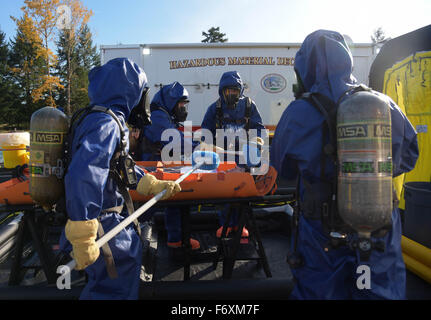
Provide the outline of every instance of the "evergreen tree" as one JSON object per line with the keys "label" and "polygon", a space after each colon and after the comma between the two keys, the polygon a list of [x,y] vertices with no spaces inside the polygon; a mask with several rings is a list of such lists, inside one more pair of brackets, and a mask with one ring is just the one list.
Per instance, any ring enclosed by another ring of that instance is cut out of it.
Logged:
{"label": "evergreen tree", "polygon": [[11,94],[11,86],[9,74],[8,58],[9,54],[9,47],[6,41],[6,35],[0,29],[0,80],[1,78],[0,85],[0,122],[5,123],[8,121],[3,117],[11,106],[11,100],[10,102]]}
{"label": "evergreen tree", "polygon": [[96,66],[100,66],[101,62],[100,55],[97,50],[97,46],[93,44],[92,35],[88,26],[89,25],[85,25],[82,29],[79,36],[78,50],[81,61],[81,65],[87,70],[90,70]]}
{"label": "evergreen tree", "polygon": [[[20,21],[15,38],[11,42],[11,48],[9,56],[10,78],[13,83],[13,96],[11,100],[11,104],[8,109],[5,115],[7,117],[6,122],[10,124],[14,124],[19,127],[22,124],[24,128],[28,128],[31,116],[34,111],[46,105],[43,99],[36,101],[33,98],[33,91],[42,86],[43,77],[46,68],[44,59],[39,54],[39,43],[40,39],[36,33],[29,33],[29,30],[34,28],[31,21],[24,16]],[[25,33],[22,29],[26,29]]]}
{"label": "evergreen tree", "polygon": [[88,71],[97,66],[100,66],[101,62],[100,59],[100,55],[97,50],[97,46],[93,44],[92,35],[88,26],[89,25],[85,25],[82,29],[79,36],[78,50],[78,54],[80,59],[80,64]]}
{"label": "evergreen tree", "polygon": [[209,29],[208,32],[202,32],[202,36],[206,37],[200,42],[207,43],[227,42],[228,40],[227,38],[223,38],[227,35],[225,33],[221,33],[220,31],[220,27],[213,27]]}
{"label": "evergreen tree", "polygon": [[[67,30],[63,29],[59,34],[58,39],[55,43],[57,47],[57,64],[55,68],[55,76],[60,77],[60,82],[65,87],[58,91],[58,95],[56,101],[56,105],[62,108],[66,113],[67,111],[65,107],[68,101],[67,94],[68,81],[67,77],[68,65],[68,51]],[[76,69],[76,55],[70,59],[75,67]]]}
{"label": "evergreen tree", "polygon": [[371,36],[371,40],[374,45],[379,44],[385,43],[387,41],[391,39],[389,38],[387,38],[384,31],[382,27],[378,27],[377,29],[374,29],[373,33]]}
{"label": "evergreen tree", "polygon": [[80,64],[77,54],[77,48],[79,44],[81,31],[86,25],[89,19],[93,13],[84,6],[80,0],[62,0],[62,4],[66,5],[69,9],[69,20],[61,30],[57,44],[58,48],[57,52],[58,60],[57,69],[61,78],[61,83],[64,85],[65,89],[60,95],[59,99],[64,107],[66,114],[71,115],[75,109],[79,108],[74,100],[81,84],[80,83],[77,72]]}
{"label": "evergreen tree", "polygon": [[2,76],[2,80],[3,78],[6,74],[8,70],[7,61],[9,52],[9,48],[6,40],[6,36],[5,33],[0,30],[0,75]]}
{"label": "evergreen tree", "polygon": [[[87,25],[84,25],[78,36],[78,42],[71,51],[70,58],[68,59],[67,51],[69,46],[67,32],[66,30],[60,33],[59,39],[57,42],[57,55],[59,59],[57,67],[57,74],[60,78],[62,83],[67,87],[68,85],[68,69],[71,75],[70,88],[70,113],[72,113],[78,109],[87,106],[89,103],[88,92],[88,72],[94,67],[100,65],[100,56],[95,45],[93,45],[92,36],[90,30]],[[67,106],[67,94],[66,90],[62,90],[56,104],[60,106]],[[70,69],[68,68],[70,62]]]}
{"label": "evergreen tree", "polygon": [[84,25],[79,35],[79,41],[77,47],[77,53],[79,64],[77,72],[78,82],[80,86],[77,91],[76,98],[76,102],[81,108],[89,104],[88,91],[88,74],[90,70],[97,66],[100,66],[101,62],[100,59],[100,55],[97,50],[97,46],[93,44],[92,35],[88,25]]}

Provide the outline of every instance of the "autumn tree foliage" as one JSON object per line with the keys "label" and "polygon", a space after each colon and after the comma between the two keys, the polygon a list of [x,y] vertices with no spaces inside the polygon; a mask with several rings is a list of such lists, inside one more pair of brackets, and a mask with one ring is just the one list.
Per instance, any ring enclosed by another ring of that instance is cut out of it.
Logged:
{"label": "autumn tree foliage", "polygon": [[33,112],[42,107],[46,106],[61,107],[69,115],[75,110],[88,104],[88,72],[95,66],[100,65],[100,57],[95,46],[92,41],[92,35],[87,24],[93,13],[83,6],[82,2],[78,0],[25,0],[21,17],[11,17],[17,26],[16,35],[7,42],[5,34],[0,31],[0,73],[1,77],[0,88],[0,124],[7,124],[7,128],[17,128],[28,129],[30,119]]}
{"label": "autumn tree foliage", "polygon": [[27,36],[27,33],[35,33],[40,39],[42,41],[37,43],[38,47],[38,57],[42,57],[45,62],[45,71],[42,77],[41,85],[33,90],[32,94],[34,101],[44,100],[47,105],[55,107],[55,100],[54,95],[63,87],[58,77],[52,74],[52,70],[56,64],[57,57],[49,47],[50,43],[54,40],[57,30],[56,26],[59,15],[57,12],[60,2],[59,0],[24,0],[25,5],[21,9],[26,19],[31,19],[34,29],[34,30],[23,29],[23,31]]}

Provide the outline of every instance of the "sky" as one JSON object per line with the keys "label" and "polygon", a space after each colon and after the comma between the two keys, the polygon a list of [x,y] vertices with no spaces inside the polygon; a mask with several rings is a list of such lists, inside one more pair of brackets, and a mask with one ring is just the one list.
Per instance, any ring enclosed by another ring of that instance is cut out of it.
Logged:
{"label": "sky", "polygon": [[[198,43],[203,39],[202,32],[214,27],[220,27],[220,31],[226,34],[229,42],[286,42],[294,43],[301,42],[310,33],[318,29],[334,30],[347,35],[356,43],[368,43],[373,32],[377,27],[382,27],[387,37],[393,38],[431,24],[431,0],[363,0],[359,1],[345,0],[231,0],[151,0],[80,0],[85,6],[94,12],[89,23],[95,45],[174,43]],[[9,16],[21,17],[20,7],[24,4],[24,0],[0,0],[0,30],[5,32],[8,39],[15,36],[16,26]]]}

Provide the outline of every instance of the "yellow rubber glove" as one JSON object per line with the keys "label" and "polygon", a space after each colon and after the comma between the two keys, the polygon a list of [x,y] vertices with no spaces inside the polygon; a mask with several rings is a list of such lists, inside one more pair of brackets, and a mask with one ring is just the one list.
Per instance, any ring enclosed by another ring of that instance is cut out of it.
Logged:
{"label": "yellow rubber glove", "polygon": [[99,223],[97,219],[91,219],[93,220],[77,221],[68,220],[65,227],[65,233],[66,237],[71,243],[73,247],[72,255],[76,262],[76,266],[75,269],[80,270],[84,269],[88,266],[92,264],[96,261],[100,254],[100,250],[97,246],[95,241],[97,236],[98,224]]}
{"label": "yellow rubber glove", "polygon": [[169,198],[177,193],[181,191],[180,185],[174,181],[169,181],[159,180],[151,174],[147,174],[141,178],[138,183],[136,191],[141,194],[146,196],[152,194],[154,195],[166,190],[166,194],[161,198],[162,201]]}
{"label": "yellow rubber glove", "polygon": [[252,138],[251,137],[250,142],[255,143],[261,146],[265,145],[264,144],[264,140],[260,137],[257,136]]}
{"label": "yellow rubber glove", "polygon": [[201,142],[199,146],[199,150],[213,151],[214,152],[223,153],[224,151],[224,149],[220,147],[212,145],[213,144],[206,144],[205,142]]}

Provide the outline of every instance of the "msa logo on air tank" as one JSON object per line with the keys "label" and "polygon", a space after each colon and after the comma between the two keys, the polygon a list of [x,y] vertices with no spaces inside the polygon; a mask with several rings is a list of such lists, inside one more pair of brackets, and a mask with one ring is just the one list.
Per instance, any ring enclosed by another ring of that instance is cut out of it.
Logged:
{"label": "msa logo on air tank", "polygon": [[391,137],[391,127],[390,125],[376,124],[374,126],[374,137],[383,137],[387,138]]}
{"label": "msa logo on air tank", "polygon": [[30,142],[37,144],[62,144],[63,142],[63,133],[45,132],[35,132],[30,135]]}
{"label": "msa logo on air tank", "polygon": [[366,125],[349,125],[345,126],[339,126],[338,129],[338,137],[341,138],[350,138],[367,137],[368,135],[368,126]]}
{"label": "msa logo on air tank", "polygon": [[338,126],[337,132],[339,139],[352,138],[387,138],[391,137],[391,126],[386,124],[374,124],[370,125],[364,124],[353,124],[349,125]]}
{"label": "msa logo on air tank", "polygon": [[341,172],[344,173],[367,173],[392,174],[392,161],[390,160],[388,161],[377,161],[377,168],[374,161],[343,161],[341,164]]}

